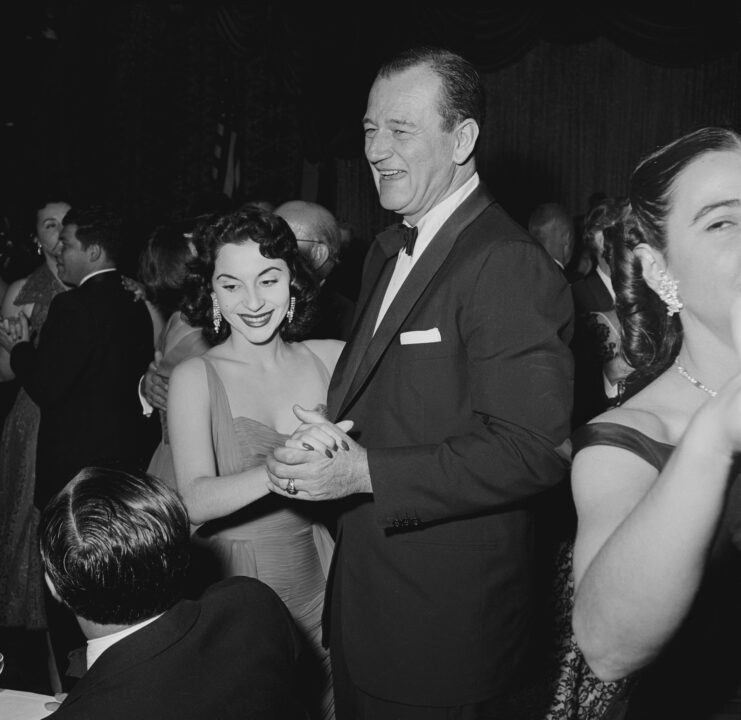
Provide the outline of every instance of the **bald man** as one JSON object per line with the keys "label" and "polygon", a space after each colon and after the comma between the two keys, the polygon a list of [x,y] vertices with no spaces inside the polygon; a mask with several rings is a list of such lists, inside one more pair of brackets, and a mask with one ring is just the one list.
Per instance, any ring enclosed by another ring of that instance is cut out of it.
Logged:
{"label": "bald man", "polygon": [[340,228],[333,214],[322,206],[316,203],[301,200],[287,201],[276,208],[274,213],[287,221],[297,239],[299,250],[318,278],[320,283],[319,308],[320,318],[318,323],[311,333],[311,338],[329,338],[347,340],[351,330],[355,304],[348,298],[327,284],[327,279],[339,262],[342,238]]}

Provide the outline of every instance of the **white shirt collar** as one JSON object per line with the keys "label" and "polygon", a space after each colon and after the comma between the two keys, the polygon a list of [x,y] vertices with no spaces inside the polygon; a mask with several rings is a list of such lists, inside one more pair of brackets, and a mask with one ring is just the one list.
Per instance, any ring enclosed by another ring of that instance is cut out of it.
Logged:
{"label": "white shirt collar", "polygon": [[610,277],[597,265],[596,267],[596,271],[612,298],[614,303],[616,299],[616,294],[613,287]]}
{"label": "white shirt collar", "polygon": [[161,613],[153,617],[117,632],[97,638],[87,640],[86,654],[87,668],[89,670],[93,664],[102,654],[106,650],[124,638],[130,635],[158,619],[165,613]]}
{"label": "white shirt collar", "polygon": [[462,186],[428,211],[417,223],[418,235],[411,260],[413,265],[418,259],[429,244],[435,235],[445,222],[475,189],[479,183],[479,177],[476,171]]}
{"label": "white shirt collar", "polygon": [[101,270],[95,271],[83,277],[78,286],[79,287],[89,279],[97,275],[109,272],[114,272],[118,269],[114,268],[106,268]]}

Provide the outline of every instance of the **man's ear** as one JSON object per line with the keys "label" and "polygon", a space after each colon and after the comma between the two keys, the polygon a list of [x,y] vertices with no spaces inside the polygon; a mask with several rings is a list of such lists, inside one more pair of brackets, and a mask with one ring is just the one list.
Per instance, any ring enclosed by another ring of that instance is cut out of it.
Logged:
{"label": "man's ear", "polygon": [[474,150],[479,133],[479,127],[475,120],[468,118],[460,123],[454,131],[455,137],[455,144],[453,158],[454,162],[459,165],[463,165],[471,156]]}
{"label": "man's ear", "polygon": [[329,248],[323,243],[313,243],[311,247],[312,267],[317,270],[324,266],[328,260],[329,256]]}
{"label": "man's ear", "polygon": [[662,254],[646,243],[641,243],[634,248],[634,252],[641,263],[643,278],[652,290],[658,294],[661,281],[660,274],[666,271],[666,262]]}
{"label": "man's ear", "polygon": [[102,247],[95,243],[91,243],[88,247],[86,251],[88,258],[91,262],[96,262],[100,259],[103,252]]}

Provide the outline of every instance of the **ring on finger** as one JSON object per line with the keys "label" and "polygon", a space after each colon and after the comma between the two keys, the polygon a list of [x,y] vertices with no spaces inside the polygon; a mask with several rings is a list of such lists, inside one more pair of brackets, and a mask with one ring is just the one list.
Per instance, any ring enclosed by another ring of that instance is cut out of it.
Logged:
{"label": "ring on finger", "polygon": [[286,488],[286,492],[290,495],[296,495],[298,491],[295,486],[295,480],[293,479],[289,479]]}

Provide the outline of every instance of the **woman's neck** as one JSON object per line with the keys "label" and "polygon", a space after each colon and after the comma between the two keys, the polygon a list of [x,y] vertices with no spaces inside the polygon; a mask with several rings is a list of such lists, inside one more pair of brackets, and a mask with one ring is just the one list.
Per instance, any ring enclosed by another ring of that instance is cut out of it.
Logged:
{"label": "woman's neck", "polygon": [[48,268],[54,277],[56,279],[61,282],[58,275],[57,268],[56,257],[44,251],[44,260]]}
{"label": "woman's neck", "polygon": [[267,368],[280,364],[286,352],[286,344],[278,332],[267,342],[260,344],[252,343],[239,333],[232,331],[226,342],[228,352],[240,361]]}
{"label": "woman's neck", "polygon": [[738,357],[731,340],[725,341],[703,325],[697,332],[690,326],[684,334],[682,346],[677,357],[677,363],[692,377],[707,387],[717,391],[732,377],[739,373],[741,369]]}

